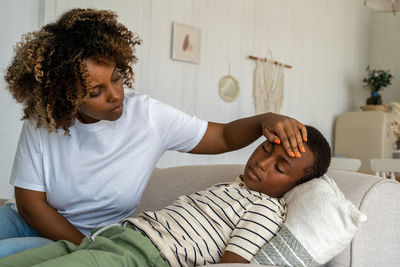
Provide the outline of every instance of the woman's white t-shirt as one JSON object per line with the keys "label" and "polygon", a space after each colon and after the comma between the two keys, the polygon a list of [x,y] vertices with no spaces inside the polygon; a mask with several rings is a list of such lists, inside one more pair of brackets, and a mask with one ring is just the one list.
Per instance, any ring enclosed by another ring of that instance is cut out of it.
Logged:
{"label": "woman's white t-shirt", "polygon": [[46,192],[47,202],[84,234],[89,235],[90,231],[99,226],[120,221],[133,213],[139,202],[153,170],[160,157],[166,150],[174,150],[185,152],[192,150],[200,141],[207,128],[207,122],[152,99],[148,96],[131,93],[125,96],[124,105],[124,111],[121,117],[115,121],[101,121],[91,124],[83,124],[77,120],[74,126],[70,127],[70,136],[66,136],[62,130],[55,133],[49,133],[45,127],[36,128],[36,122],[32,120],[25,120],[21,133],[12,171],[10,182],[14,186],[31,190]]}

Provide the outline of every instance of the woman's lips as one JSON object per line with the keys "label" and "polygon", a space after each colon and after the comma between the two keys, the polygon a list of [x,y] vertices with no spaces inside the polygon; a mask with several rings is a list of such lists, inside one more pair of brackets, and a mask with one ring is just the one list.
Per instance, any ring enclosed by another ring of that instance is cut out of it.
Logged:
{"label": "woman's lips", "polygon": [[259,182],[260,180],[252,170],[253,169],[249,169],[248,172],[248,177],[252,180],[256,182]]}

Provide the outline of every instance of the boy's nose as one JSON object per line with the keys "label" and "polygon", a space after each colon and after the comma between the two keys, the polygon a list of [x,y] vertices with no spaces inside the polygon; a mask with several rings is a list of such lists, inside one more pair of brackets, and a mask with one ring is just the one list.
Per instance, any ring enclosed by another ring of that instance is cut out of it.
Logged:
{"label": "boy's nose", "polygon": [[272,166],[271,162],[273,161],[272,157],[263,157],[258,159],[257,164],[260,169],[265,172],[266,171],[271,167],[269,166]]}

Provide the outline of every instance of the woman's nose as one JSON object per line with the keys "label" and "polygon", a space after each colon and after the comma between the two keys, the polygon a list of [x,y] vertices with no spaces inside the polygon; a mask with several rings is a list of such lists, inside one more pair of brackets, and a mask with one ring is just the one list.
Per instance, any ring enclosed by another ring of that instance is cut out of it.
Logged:
{"label": "woman's nose", "polygon": [[108,89],[107,101],[110,102],[116,102],[121,101],[121,100],[123,96],[123,87],[122,89],[117,87],[113,86],[110,85]]}

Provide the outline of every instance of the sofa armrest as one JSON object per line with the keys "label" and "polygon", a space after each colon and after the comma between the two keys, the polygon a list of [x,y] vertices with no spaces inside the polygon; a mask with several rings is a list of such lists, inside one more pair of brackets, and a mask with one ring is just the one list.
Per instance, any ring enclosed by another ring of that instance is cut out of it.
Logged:
{"label": "sofa armrest", "polygon": [[327,175],[334,179],[337,184],[348,200],[349,200],[362,212],[367,216],[367,221],[362,224],[350,246],[337,256],[330,261],[326,266],[400,266],[400,231],[397,226],[400,219],[400,183],[396,181],[387,179],[380,178],[376,176],[353,172],[334,170],[330,170]]}

